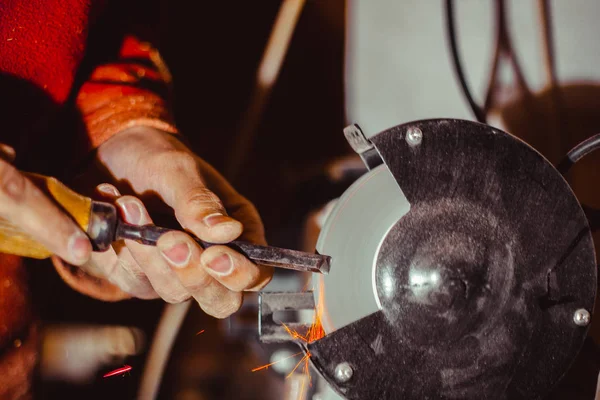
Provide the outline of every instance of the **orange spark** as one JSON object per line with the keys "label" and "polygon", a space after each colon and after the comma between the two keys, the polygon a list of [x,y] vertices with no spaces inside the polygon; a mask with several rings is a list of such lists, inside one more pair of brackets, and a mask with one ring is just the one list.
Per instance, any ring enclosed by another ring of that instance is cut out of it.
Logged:
{"label": "orange spark", "polygon": [[196,336],[197,336],[205,332],[204,328],[203,330],[202,330],[198,332],[197,332]]}
{"label": "orange spark", "polygon": [[[291,338],[295,340],[299,340],[307,344],[308,344],[320,339],[326,335],[321,322],[321,316],[323,307],[319,306],[316,307],[315,318],[305,335],[303,335],[282,322],[282,325]],[[300,360],[292,370],[286,377],[287,380],[300,366],[302,366],[301,370],[308,378],[309,386],[312,386],[312,379],[309,368],[309,360],[311,356],[310,352],[307,351],[305,355]],[[253,372],[265,369],[276,363],[302,354],[302,352],[300,352],[284,359],[252,369]],[[304,393],[305,388],[304,383],[300,393]]]}
{"label": "orange spark", "polygon": [[[307,352],[304,356],[296,365],[292,370],[287,376],[286,378],[289,378],[296,370],[302,363],[306,361],[306,366],[308,366],[308,359],[310,356],[310,352]],[[303,368],[304,370],[304,367]]]}
{"label": "orange spark", "polygon": [[105,378],[117,375],[123,374],[131,370],[133,368],[129,365],[124,365],[123,367],[116,369],[107,373],[103,375],[103,378]]}
{"label": "orange spark", "polygon": [[266,369],[271,366],[282,361],[295,357],[301,354],[302,354],[302,352],[298,352],[298,353],[292,355],[276,361],[269,364],[263,365],[263,366],[252,369],[251,371],[254,372],[264,369]]}
{"label": "orange spark", "polygon": [[[324,314],[324,302],[319,302],[316,308],[314,321],[310,326],[305,335],[291,328],[283,322],[282,325],[285,330],[294,341],[298,340],[308,344],[320,339],[324,337],[326,334],[322,324],[322,317]],[[286,379],[289,378],[302,366],[300,370],[307,377],[310,388],[312,386],[312,378],[310,373],[309,362],[311,355],[307,349],[306,353],[300,360],[286,377]],[[284,359],[252,369],[253,372],[265,369],[276,363],[302,354],[302,352],[300,352]],[[323,284],[321,284],[319,290],[319,299],[324,299]],[[306,389],[306,380],[303,380],[302,387],[300,393],[302,395]],[[303,289],[302,292],[306,291],[312,281],[309,280]],[[306,349],[306,345],[302,347]]]}

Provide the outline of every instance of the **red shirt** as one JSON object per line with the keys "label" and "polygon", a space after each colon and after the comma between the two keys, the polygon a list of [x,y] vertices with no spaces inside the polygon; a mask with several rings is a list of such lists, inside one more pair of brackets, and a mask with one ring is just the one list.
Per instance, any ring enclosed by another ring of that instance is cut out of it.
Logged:
{"label": "red shirt", "polygon": [[[105,1],[77,0],[0,0],[0,142],[12,145],[17,151],[16,165],[21,169],[55,175],[75,161],[80,161],[91,151],[120,130],[133,125],[147,125],[175,133],[165,101],[169,76],[155,49],[134,35],[138,27],[154,29],[144,18],[149,6],[146,1],[142,6],[134,1],[109,3]],[[37,329],[33,321],[25,271],[20,258],[0,254],[0,399],[28,398],[32,372],[36,361]],[[94,297],[111,300],[123,294],[108,283],[92,279],[77,271],[56,263],[58,272],[74,288]],[[137,10],[131,14],[126,8]]]}

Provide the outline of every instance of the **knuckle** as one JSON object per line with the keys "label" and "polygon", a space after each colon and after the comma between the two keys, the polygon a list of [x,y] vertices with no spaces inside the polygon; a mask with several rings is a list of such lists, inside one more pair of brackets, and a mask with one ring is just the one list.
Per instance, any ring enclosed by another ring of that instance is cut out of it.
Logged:
{"label": "knuckle", "polygon": [[24,195],[26,184],[26,178],[21,174],[12,166],[4,162],[0,162],[0,197],[8,198],[14,201],[21,200]]}
{"label": "knuckle", "polygon": [[214,303],[207,307],[202,307],[205,312],[210,315],[214,317],[219,319],[223,319],[228,317],[237,311],[238,311],[241,306],[242,302],[242,295],[233,295],[235,296],[230,296],[224,301],[222,300],[218,302]]}
{"label": "knuckle", "polygon": [[172,304],[177,304],[185,301],[189,298],[191,297],[187,292],[175,290],[176,289],[171,289],[166,291],[161,294],[161,298],[166,302]]}
{"label": "knuckle", "polygon": [[213,278],[207,274],[201,274],[201,276],[195,278],[194,281],[182,281],[182,284],[192,293],[199,295],[205,294],[213,287],[215,282]]}
{"label": "knuckle", "polygon": [[218,196],[208,189],[206,188],[196,188],[184,196],[185,202],[188,207],[209,207],[222,208],[222,203]]}

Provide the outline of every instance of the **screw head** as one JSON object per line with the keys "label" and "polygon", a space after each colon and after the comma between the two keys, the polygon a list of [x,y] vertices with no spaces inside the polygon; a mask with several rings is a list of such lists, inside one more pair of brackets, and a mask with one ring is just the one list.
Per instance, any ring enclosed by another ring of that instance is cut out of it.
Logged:
{"label": "screw head", "polygon": [[587,326],[590,322],[591,317],[589,312],[585,309],[577,309],[574,314],[573,319],[576,325],[581,326]]}
{"label": "screw head", "polygon": [[349,363],[345,362],[341,362],[343,363],[338,364],[335,369],[335,377],[337,381],[343,383],[347,382],[351,379],[353,374],[353,370]]}
{"label": "screw head", "polygon": [[423,138],[423,134],[421,130],[420,129],[415,127],[412,127],[407,130],[405,138],[407,142],[410,146],[416,146],[420,144],[421,144]]}

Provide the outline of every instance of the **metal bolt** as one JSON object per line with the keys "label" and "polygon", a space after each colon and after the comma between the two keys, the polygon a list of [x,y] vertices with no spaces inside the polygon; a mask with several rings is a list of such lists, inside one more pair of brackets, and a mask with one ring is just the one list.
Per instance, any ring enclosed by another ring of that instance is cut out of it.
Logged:
{"label": "metal bolt", "polygon": [[337,381],[343,383],[347,382],[351,379],[353,374],[353,370],[349,363],[345,362],[341,362],[343,363],[338,364],[335,369],[335,377]]}
{"label": "metal bolt", "polygon": [[405,139],[410,146],[417,146],[421,144],[423,138],[423,134],[421,130],[418,128],[412,127],[407,130]]}
{"label": "metal bolt", "polygon": [[581,326],[587,326],[590,322],[590,313],[585,309],[577,309],[574,314],[573,319],[576,325]]}

